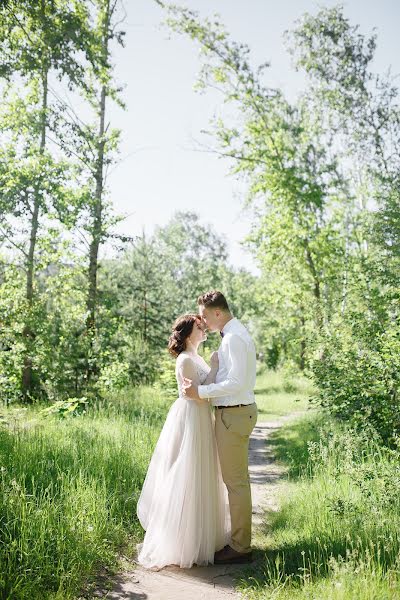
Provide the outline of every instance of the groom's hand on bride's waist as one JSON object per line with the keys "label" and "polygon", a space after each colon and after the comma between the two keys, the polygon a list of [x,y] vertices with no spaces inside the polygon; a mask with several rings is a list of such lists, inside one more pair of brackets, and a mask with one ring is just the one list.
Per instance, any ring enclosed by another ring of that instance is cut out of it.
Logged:
{"label": "groom's hand on bride's waist", "polygon": [[199,394],[198,393],[198,385],[194,383],[193,382],[193,381],[187,378],[183,378],[183,392],[185,396],[196,401],[200,403],[206,402],[206,400],[200,398]]}

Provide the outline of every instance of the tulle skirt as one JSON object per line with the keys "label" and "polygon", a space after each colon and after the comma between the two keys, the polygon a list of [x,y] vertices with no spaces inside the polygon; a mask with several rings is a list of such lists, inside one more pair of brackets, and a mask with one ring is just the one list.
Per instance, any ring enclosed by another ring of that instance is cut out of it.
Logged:
{"label": "tulle skirt", "polygon": [[229,508],[226,489],[221,476],[214,432],[214,416],[208,404],[198,404],[192,400],[179,397],[171,406],[152,457],[137,506],[137,513],[140,523],[146,532],[143,543],[138,544],[138,562],[146,568],[161,568],[167,565],[176,565],[187,568],[194,564],[203,565],[214,562],[214,553],[229,542],[230,530]]}

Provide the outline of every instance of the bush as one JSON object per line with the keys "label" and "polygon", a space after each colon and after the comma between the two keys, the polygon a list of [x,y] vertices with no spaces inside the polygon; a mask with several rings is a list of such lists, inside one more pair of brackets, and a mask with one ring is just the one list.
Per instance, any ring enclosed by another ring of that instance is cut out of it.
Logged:
{"label": "bush", "polygon": [[400,332],[399,323],[395,322],[384,331],[366,335],[366,327],[361,317],[350,324],[338,323],[333,333],[323,339],[323,356],[312,364],[312,370],[314,378],[319,390],[314,400],[329,410],[331,414],[342,420],[350,420],[360,430],[367,426],[372,426],[379,434],[385,443],[393,444],[400,433],[400,415],[399,394],[400,372]]}

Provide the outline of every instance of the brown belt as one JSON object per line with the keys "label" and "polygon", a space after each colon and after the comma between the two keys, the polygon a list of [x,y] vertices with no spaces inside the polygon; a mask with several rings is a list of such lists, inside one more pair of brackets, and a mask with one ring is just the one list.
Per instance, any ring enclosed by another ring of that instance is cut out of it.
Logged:
{"label": "brown belt", "polygon": [[249,403],[251,404],[247,404],[229,405],[230,406],[222,405],[218,405],[214,407],[217,409],[223,409],[239,407],[246,406],[251,406],[256,403]]}

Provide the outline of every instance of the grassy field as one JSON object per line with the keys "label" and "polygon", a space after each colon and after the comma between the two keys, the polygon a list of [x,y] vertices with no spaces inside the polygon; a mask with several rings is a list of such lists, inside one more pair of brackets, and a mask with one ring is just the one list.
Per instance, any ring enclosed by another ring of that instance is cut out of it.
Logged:
{"label": "grassy field", "polygon": [[[149,388],[139,388],[110,398],[106,403],[99,403],[82,416],[61,419],[56,415],[44,417],[41,406],[3,408],[0,419],[0,597],[10,599],[68,600],[76,597],[83,588],[88,589],[96,574],[105,566],[112,571],[118,568],[117,555],[121,551],[130,557],[142,533],[136,518],[136,503],[153,449],[170,403],[161,399],[158,392]],[[257,383],[257,400],[261,419],[305,408],[306,384],[303,380],[290,380],[273,373],[259,375]]]}
{"label": "grassy field", "polygon": [[332,423],[318,413],[311,413],[277,432],[271,440],[277,457],[289,467],[289,478],[279,512],[267,516],[263,532],[257,540],[261,560],[257,567],[247,569],[239,587],[246,599],[258,600],[398,600],[400,596],[400,458],[399,453],[383,449],[370,434],[360,435]]}
{"label": "grassy field", "polygon": [[258,375],[255,392],[258,411],[258,419],[262,421],[272,420],[278,417],[291,413],[305,411],[309,406],[309,398],[314,391],[309,381],[300,375],[291,375],[273,371],[266,371]]}
{"label": "grassy field", "polygon": [[[0,597],[5,600],[71,600],[89,589],[97,574],[106,567],[109,574],[120,568],[119,553],[131,556],[142,532],[135,515],[136,505],[149,460],[170,403],[163,401],[154,389],[142,388],[119,394],[76,418],[45,417],[39,413],[40,407],[2,409],[0,432]],[[267,515],[264,529],[257,538],[259,560],[256,567],[249,565],[239,585],[244,597],[254,600],[392,600],[400,598],[400,464],[398,452],[384,450],[369,435],[361,436],[332,424],[317,411],[306,411],[312,388],[304,378],[269,372],[258,376],[256,393],[260,420],[271,420],[288,413],[299,412],[299,418],[276,432],[270,440],[277,458],[290,468],[280,512]]]}
{"label": "grassy field", "polygon": [[77,418],[42,417],[38,408],[3,410],[0,431],[0,596],[3,599],[53,599],[66,600],[76,597],[84,585],[105,565],[112,569],[117,566],[117,554],[120,549],[129,554],[142,533],[136,518],[136,504],[150,457],[168,406],[151,389],[141,388],[114,398],[104,405],[99,404]]}

